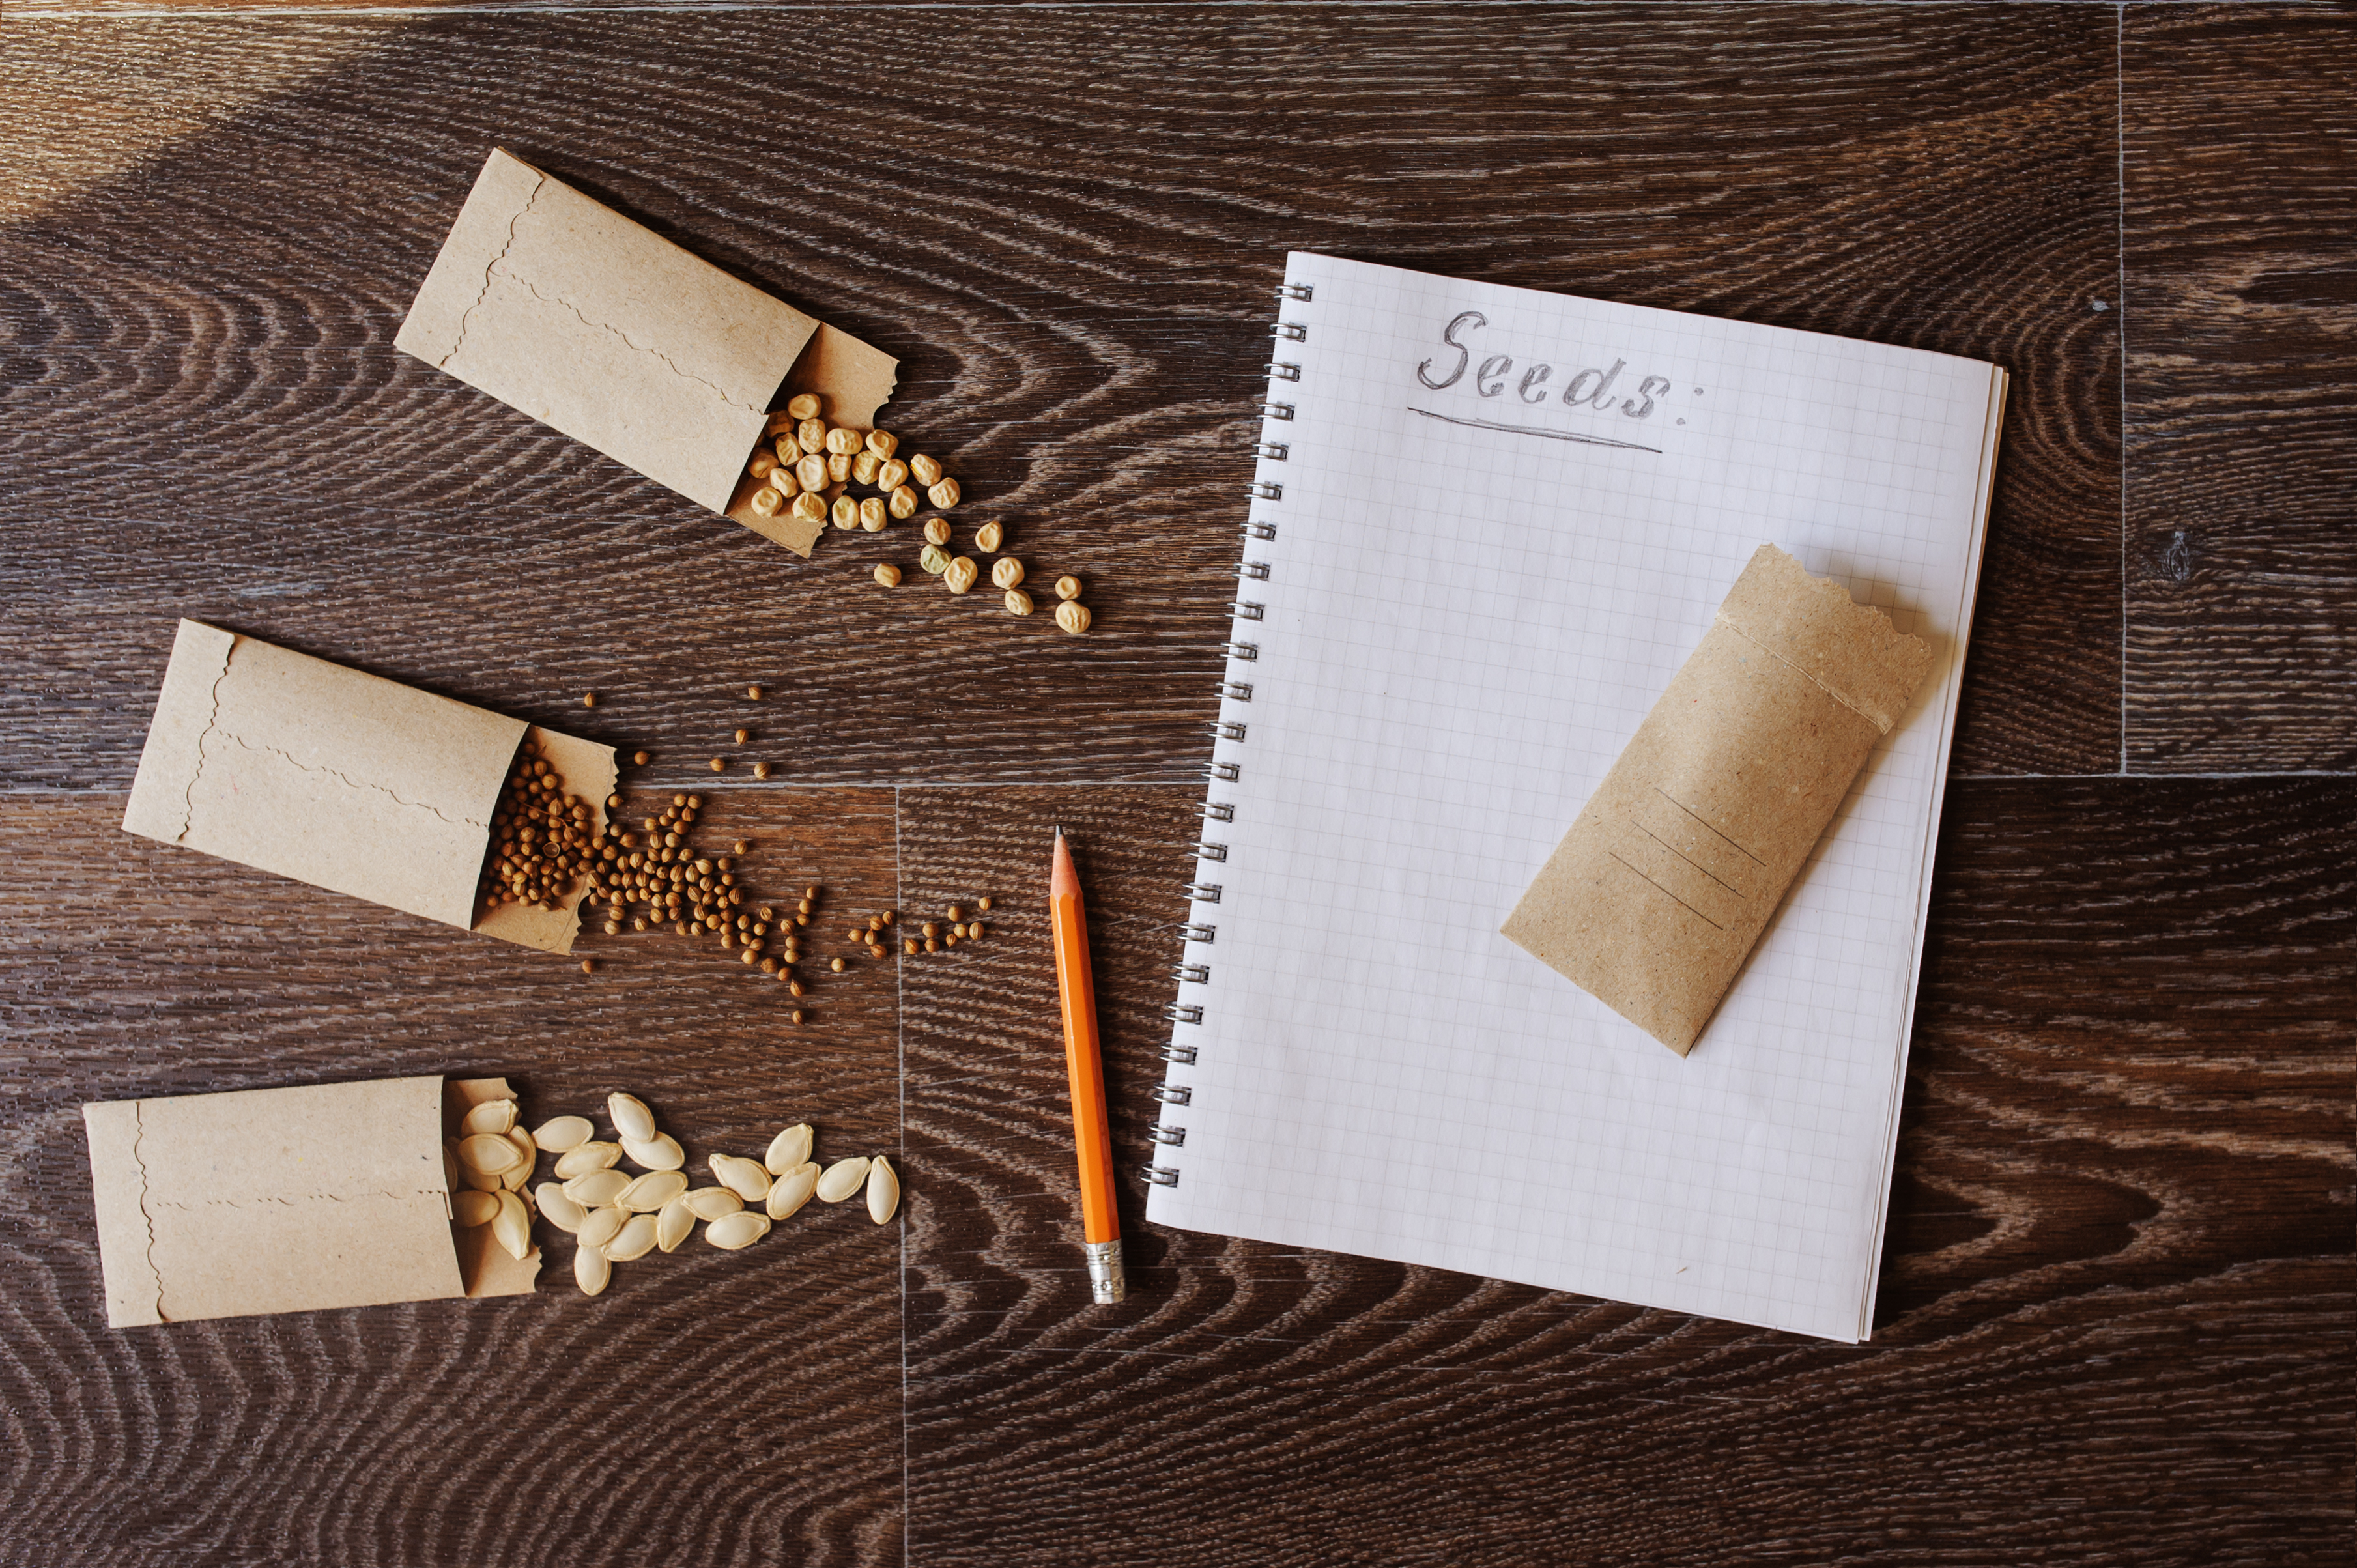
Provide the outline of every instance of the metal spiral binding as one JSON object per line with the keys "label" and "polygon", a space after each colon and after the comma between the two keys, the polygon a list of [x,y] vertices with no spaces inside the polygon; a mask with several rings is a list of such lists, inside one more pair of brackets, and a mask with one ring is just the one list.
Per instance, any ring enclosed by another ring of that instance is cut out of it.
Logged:
{"label": "metal spiral binding", "polygon": [[[1175,1002],[1164,1008],[1164,1016],[1175,1025],[1201,1026],[1206,1013],[1202,1004]],[[1157,1122],[1147,1128],[1148,1139],[1163,1146],[1183,1147],[1188,1131],[1183,1126]],[[1150,1163],[1139,1169],[1147,1183],[1176,1187],[1183,1173],[1177,1167]],[[1208,725],[1214,741],[1245,742],[1248,731],[1244,723],[1220,719]],[[1163,1084],[1150,1090],[1157,1101],[1180,1107],[1191,1104],[1191,1086]],[[1271,563],[1241,559],[1233,570],[1240,580],[1265,582],[1271,579]],[[1185,889],[1191,904],[1220,903],[1223,884],[1189,883]],[[1275,542],[1278,529],[1274,521],[1248,518],[1243,531],[1247,541]],[[1197,1062],[1197,1047],[1170,1042],[1162,1048],[1163,1058],[1173,1065],[1192,1066]],[[1171,972],[1180,984],[1209,984],[1209,966],[1181,962]],[[1257,459],[1278,462],[1289,460],[1290,444],[1262,439],[1253,447]],[[1232,661],[1254,662],[1260,654],[1257,643],[1232,640],[1222,644],[1222,652]],[[1255,501],[1282,502],[1283,486],[1256,478],[1248,487],[1248,495]],[[1308,324],[1280,320],[1272,327],[1272,336],[1283,341],[1306,342]],[[1210,946],[1217,936],[1215,925],[1189,923],[1180,928],[1186,942]],[[1231,846],[1204,839],[1195,845],[1199,861],[1227,863]],[[1215,760],[1206,765],[1207,779],[1235,783],[1242,775],[1238,763]],[[1239,599],[1229,606],[1234,620],[1265,620],[1265,604]],[[1233,822],[1234,809],[1232,803],[1205,800],[1199,809],[1205,822]],[[1222,699],[1250,703],[1254,693],[1252,683],[1222,680],[1219,690]],[[1300,381],[1301,365],[1275,360],[1265,369],[1271,381]],[[1264,420],[1293,421],[1297,412],[1293,403],[1271,400],[1261,403]],[[1282,300],[1310,301],[1314,286],[1287,282],[1275,291]]]}

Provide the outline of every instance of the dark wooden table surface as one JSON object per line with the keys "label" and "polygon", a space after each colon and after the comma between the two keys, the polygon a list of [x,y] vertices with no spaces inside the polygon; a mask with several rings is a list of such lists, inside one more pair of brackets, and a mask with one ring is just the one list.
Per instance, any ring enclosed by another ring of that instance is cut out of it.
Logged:
{"label": "dark wooden table surface", "polygon": [[[27,1565],[529,1568],[542,1564],[2291,1563],[2351,1562],[2357,1063],[2357,270],[2351,262],[2357,11],[2344,5],[492,6],[178,10],[15,3],[0,26],[0,829],[11,891],[0,926],[0,1563]],[[1288,247],[1986,357],[2016,377],[1943,835],[1874,1339],[1852,1348],[1442,1273],[1151,1230],[1131,1206],[1133,1299],[1092,1311],[1071,1240],[1074,1197],[1040,889],[1049,822],[1084,843],[1120,1146],[1142,1148],[1270,302]],[[994,894],[1001,930],[980,947],[824,978],[796,1029],[770,987],[672,938],[592,939],[600,974],[135,839],[117,827],[176,618],[186,614],[659,755],[633,788],[680,789],[740,722],[776,772],[711,788],[716,822],[760,842],[762,875],[877,908]],[[735,1147],[807,1115],[831,1147],[899,1150],[909,1201],[888,1229],[833,1210],[748,1255],[685,1251],[586,1301],[559,1275],[537,1296],[118,1331],[104,1327],[79,1104],[98,1099],[446,1070],[507,1073],[542,1112],[636,1087],[692,1144]],[[1072,640],[921,586],[877,589],[856,545],[801,562],[393,351],[392,337],[488,146],[511,148],[904,361],[888,423],[953,461],[1026,556],[1088,577],[1099,629]]]}

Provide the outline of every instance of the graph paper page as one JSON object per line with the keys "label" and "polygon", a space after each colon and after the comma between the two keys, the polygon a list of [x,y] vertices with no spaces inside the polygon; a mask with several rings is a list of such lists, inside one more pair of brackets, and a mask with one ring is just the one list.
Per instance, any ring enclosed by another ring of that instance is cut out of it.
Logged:
{"label": "graph paper page", "polygon": [[[1263,609],[1236,620],[1217,745],[1208,843],[1197,880],[1219,890],[1191,906],[1176,1052],[1161,1118],[1184,1142],[1156,1145],[1148,1217],[1160,1224],[1430,1265],[1853,1341],[1868,1331],[1938,811],[1975,578],[2004,378],[1990,366],[1947,356],[1294,254],[1272,357],[1299,377],[1272,380],[1257,484],[1239,598]],[[1499,934],[1499,927],[1692,649],[1757,546],[1774,542],[1935,648],[1916,703],[1874,753],[1692,1055],[1682,1059]]]}

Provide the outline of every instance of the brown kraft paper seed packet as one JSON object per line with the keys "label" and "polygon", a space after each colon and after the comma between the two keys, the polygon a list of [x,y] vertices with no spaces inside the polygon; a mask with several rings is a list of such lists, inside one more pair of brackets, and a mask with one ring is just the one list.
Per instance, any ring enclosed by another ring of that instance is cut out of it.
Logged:
{"label": "brown kraft paper seed packet", "polygon": [[1502,933],[1683,1056],[1692,1048],[1872,749],[1905,712],[1932,660],[1929,644],[1896,630],[1882,611],[1855,604],[1838,583],[1812,576],[1773,544],[1760,546],[1721,606],[1713,626],[1673,681],[1502,927]]}
{"label": "brown kraft paper seed packet", "polygon": [[585,879],[554,909],[505,903],[479,919],[477,899],[495,807],[519,747],[529,733],[601,825],[617,775],[613,749],[194,621],[181,620],[123,824],[127,831],[544,951],[571,951]]}
{"label": "brown kraft paper seed packet", "polygon": [[84,1104],[108,1324],[114,1327],[435,1299],[531,1294],[541,1260],[536,1246],[520,1262],[497,1246],[488,1225],[462,1230],[453,1224],[442,1144],[474,1102],[511,1097],[505,1080],[423,1077]]}
{"label": "brown kraft paper seed packet", "polygon": [[866,430],[897,383],[897,360],[745,283],[500,149],[491,151],[394,340],[396,347],[805,557],[825,525],[784,514],[764,518],[748,506],[756,489],[745,469],[779,392],[819,394],[829,423]]}

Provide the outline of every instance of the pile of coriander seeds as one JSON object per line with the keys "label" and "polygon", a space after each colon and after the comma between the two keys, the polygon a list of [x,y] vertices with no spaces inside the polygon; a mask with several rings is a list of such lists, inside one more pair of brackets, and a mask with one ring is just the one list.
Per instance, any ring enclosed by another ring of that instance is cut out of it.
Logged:
{"label": "pile of coriander seeds", "polygon": [[[901,1188],[886,1156],[853,1156],[823,1167],[813,1159],[814,1129],[802,1122],[778,1133],[759,1161],[715,1152],[705,1162],[715,1185],[694,1187],[684,1171],[687,1155],[678,1141],[660,1129],[648,1105],[635,1095],[610,1093],[605,1108],[616,1136],[601,1141],[588,1117],[558,1115],[530,1133],[516,1125],[517,1103],[511,1098],[475,1106],[447,1148],[454,1224],[463,1228],[490,1223],[500,1244],[520,1260],[529,1252],[533,1212],[576,1238],[575,1277],[584,1294],[595,1296],[608,1287],[613,1265],[677,1250],[703,1222],[707,1243],[724,1251],[742,1251],[813,1199],[834,1205],[863,1191],[870,1220],[882,1226],[896,1213]],[[524,1191],[543,1155],[554,1155],[554,1178]]]}
{"label": "pile of coriander seeds", "polygon": [[505,904],[526,904],[551,910],[568,901],[583,875],[596,864],[606,841],[590,801],[565,791],[564,779],[545,755],[536,736],[526,736],[493,811],[490,845],[478,890],[477,919]]}

